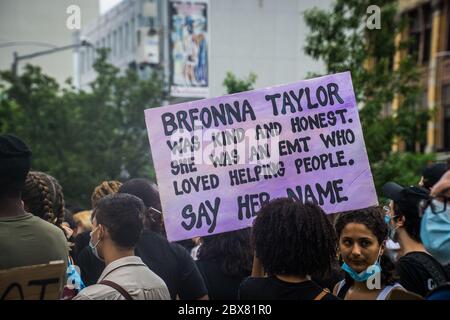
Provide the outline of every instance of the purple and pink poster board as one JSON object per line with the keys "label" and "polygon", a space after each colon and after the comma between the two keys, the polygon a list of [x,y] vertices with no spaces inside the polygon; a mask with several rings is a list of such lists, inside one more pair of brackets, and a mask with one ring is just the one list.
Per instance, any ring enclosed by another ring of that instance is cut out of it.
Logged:
{"label": "purple and pink poster board", "polygon": [[263,203],[279,197],[291,197],[303,202],[310,201],[318,203],[327,214],[369,207],[378,204],[358,113],[350,73],[344,72],[281,86],[271,87],[214,98],[145,110],[145,117],[156,175],[160,193],[167,237],[172,241],[236,230],[251,226],[254,218]]}

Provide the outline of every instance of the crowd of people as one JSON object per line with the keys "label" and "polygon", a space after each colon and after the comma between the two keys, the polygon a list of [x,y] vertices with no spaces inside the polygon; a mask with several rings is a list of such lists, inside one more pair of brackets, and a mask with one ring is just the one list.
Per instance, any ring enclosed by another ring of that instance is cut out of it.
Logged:
{"label": "crowd of people", "polygon": [[0,270],[44,264],[60,260],[64,261],[68,278],[76,279],[76,286],[69,282],[61,293],[61,299],[88,300],[167,300],[171,299],[192,300],[267,300],[347,300],[450,299],[450,163],[434,163],[425,168],[422,179],[414,186],[402,186],[394,182],[386,183],[382,189],[383,196],[390,200],[388,204],[328,215],[317,204],[299,202],[290,198],[275,199],[262,206],[250,228],[171,243],[166,237],[158,186],[145,178],[136,178],[125,181],[103,181],[92,191],[91,208],[76,208],[65,203],[62,188],[55,177],[43,172],[31,171],[32,152],[22,140],[14,135],[7,134],[0,137]]}

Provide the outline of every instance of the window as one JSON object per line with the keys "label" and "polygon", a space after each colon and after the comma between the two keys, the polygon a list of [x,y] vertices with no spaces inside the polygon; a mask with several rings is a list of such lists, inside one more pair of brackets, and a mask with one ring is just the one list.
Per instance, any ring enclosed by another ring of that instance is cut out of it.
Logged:
{"label": "window", "polygon": [[108,34],[107,39],[107,47],[109,50],[110,51],[109,56],[111,56],[112,52],[112,35],[110,34]]}
{"label": "window", "polygon": [[418,63],[423,64],[429,62],[430,58],[431,43],[432,29],[432,15],[433,15],[430,3],[427,3],[422,6],[408,13],[409,25],[409,54],[417,56]]}
{"label": "window", "polygon": [[141,40],[141,30],[137,30],[136,35],[137,33],[137,46],[140,46]]}
{"label": "window", "polygon": [[136,45],[135,42],[135,19],[134,17],[131,21],[130,31],[131,43],[131,49],[134,50]]}
{"label": "window", "polygon": [[447,27],[447,51],[450,51],[450,5],[447,5],[447,21],[446,19]]}
{"label": "window", "polygon": [[424,39],[423,48],[423,58],[422,62],[425,63],[429,62],[430,56],[431,44],[432,22],[432,12],[431,8],[430,3],[427,3],[423,8],[423,12],[424,30],[423,35]]}
{"label": "window", "polygon": [[127,54],[130,48],[130,45],[129,41],[130,37],[129,35],[130,31],[129,28],[129,24],[128,21],[125,25],[124,38],[124,50]]}
{"label": "window", "polygon": [[420,35],[420,22],[418,9],[413,11],[408,14],[409,24],[409,54],[415,55],[419,55]]}
{"label": "window", "polygon": [[117,54],[117,31],[115,31],[113,32],[112,43],[112,55],[114,58]]}
{"label": "window", "polygon": [[123,29],[121,25],[118,30],[118,56],[121,57],[123,56],[123,45],[124,47],[123,38]]}
{"label": "window", "polygon": [[450,151],[450,84],[448,84],[443,86],[442,95],[443,119],[444,131],[444,147],[445,151]]}

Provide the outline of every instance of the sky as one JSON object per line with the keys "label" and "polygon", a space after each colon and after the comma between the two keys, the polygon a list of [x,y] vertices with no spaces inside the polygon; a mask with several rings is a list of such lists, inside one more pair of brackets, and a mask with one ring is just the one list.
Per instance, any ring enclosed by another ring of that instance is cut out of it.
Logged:
{"label": "sky", "polygon": [[123,0],[99,0],[100,6],[100,14],[103,14],[116,5],[122,1]]}

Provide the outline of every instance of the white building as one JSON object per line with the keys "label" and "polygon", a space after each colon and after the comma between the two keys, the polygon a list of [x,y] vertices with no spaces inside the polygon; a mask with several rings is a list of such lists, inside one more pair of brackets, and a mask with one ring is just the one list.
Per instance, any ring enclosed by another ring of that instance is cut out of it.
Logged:
{"label": "white building", "polygon": [[[73,30],[67,27],[67,21],[72,15],[66,11],[71,6],[76,5],[80,10],[80,17],[81,27],[99,16],[99,5],[97,0],[41,0],[37,1],[23,0],[0,0],[0,69],[4,70],[12,67],[14,51],[21,56],[58,47],[69,45],[73,43]],[[26,60],[20,61],[18,70],[27,63],[31,63],[40,66],[45,73],[55,78],[61,85],[68,78],[73,76],[74,65],[73,50],[66,50]]]}
{"label": "white building", "polygon": [[[332,0],[317,0],[313,2],[301,0],[177,0],[123,0],[122,2],[81,30],[79,37],[92,43],[97,47],[106,47],[111,49],[111,62],[122,70],[128,68],[141,66],[140,71],[159,65],[164,68],[171,95],[183,98],[197,98],[218,96],[226,93],[222,83],[228,70],[240,77],[247,77],[251,71],[257,75],[256,88],[275,85],[297,81],[305,78],[308,72],[320,72],[324,70],[322,65],[308,57],[303,50],[308,29],[304,22],[302,11],[313,7],[328,8]],[[80,87],[85,88],[87,84],[96,77],[91,67],[95,58],[93,49],[85,48],[80,50],[79,65],[76,74]]]}
{"label": "white building", "polygon": [[158,51],[153,53],[154,60],[148,60],[140,59],[139,56],[145,54],[139,50],[144,49],[143,41],[147,36],[147,34],[153,24],[158,23],[157,19],[160,15],[156,11],[158,7],[156,2],[140,0],[125,0],[93,21],[76,34],[76,41],[85,40],[94,45],[93,47],[80,48],[79,51],[78,67],[75,71],[75,81],[81,88],[85,88],[89,83],[95,79],[96,75],[92,65],[96,57],[95,48],[107,48],[110,50],[109,61],[122,70],[132,67],[136,67],[139,63],[148,62],[154,62],[158,65],[160,56],[159,47],[159,41],[155,46]]}

